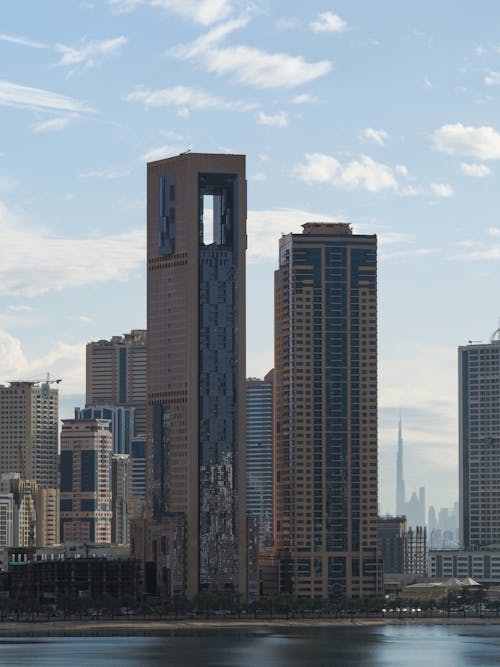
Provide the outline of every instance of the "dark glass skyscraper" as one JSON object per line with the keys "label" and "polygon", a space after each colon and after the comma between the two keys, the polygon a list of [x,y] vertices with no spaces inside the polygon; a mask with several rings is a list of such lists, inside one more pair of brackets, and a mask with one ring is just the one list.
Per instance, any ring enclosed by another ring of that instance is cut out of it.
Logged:
{"label": "dark glass skyscraper", "polygon": [[377,270],[376,236],[353,235],[349,225],[342,223],[306,223],[302,234],[290,234],[280,239],[280,265],[275,275],[275,542],[281,561],[281,588],[297,596],[326,598],[344,594],[350,596],[373,595],[381,590],[381,572],[377,541]]}
{"label": "dark glass skyscraper", "polygon": [[154,565],[159,592],[167,597],[180,592],[190,597],[201,591],[230,591],[245,596],[247,588],[245,485],[245,285],[246,207],[245,157],[240,155],[216,155],[190,153],[148,164],[148,510],[150,538],[150,563]]}

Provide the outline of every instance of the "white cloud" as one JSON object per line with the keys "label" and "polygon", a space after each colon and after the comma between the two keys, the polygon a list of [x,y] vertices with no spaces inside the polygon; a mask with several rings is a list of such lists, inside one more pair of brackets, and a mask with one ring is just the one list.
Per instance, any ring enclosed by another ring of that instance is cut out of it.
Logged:
{"label": "white cloud", "polygon": [[471,176],[478,178],[482,178],[487,176],[491,174],[491,169],[486,165],[482,164],[478,164],[468,163],[462,162],[460,166],[461,171],[466,175]]}
{"label": "white cloud", "polygon": [[11,215],[4,204],[0,202],[0,236],[2,240],[0,247],[0,294],[12,297],[34,297],[47,292],[58,291],[84,285],[114,280],[125,281],[142,269],[145,259],[145,232],[143,228],[128,230],[121,233],[94,238],[84,238],[66,239],[53,236],[45,229],[35,228],[27,220],[20,220]]}
{"label": "white cloud", "polygon": [[404,165],[403,164],[399,164],[395,166],[395,171],[405,177],[407,177],[409,176],[409,172],[408,168]]}
{"label": "white cloud", "polygon": [[474,126],[465,126],[460,123],[444,125],[436,130],[433,135],[433,142],[437,150],[449,154],[460,154],[472,156],[480,159],[489,160],[500,159],[500,134],[490,126],[472,127]]}
{"label": "white cloud", "polygon": [[5,34],[0,34],[0,41],[4,41],[19,45],[25,46],[30,48],[43,49],[48,47],[44,44],[21,36],[10,35],[3,33]]}
{"label": "white cloud", "polygon": [[31,312],[34,310],[32,306],[24,305],[9,305],[8,309],[13,312],[20,313],[27,312]]}
{"label": "white cloud", "polygon": [[103,58],[117,54],[128,41],[123,35],[118,37],[98,42],[84,42],[81,48],[77,48],[71,47],[61,44],[56,45],[55,50],[63,55],[56,65],[73,67],[79,65],[85,68],[90,68],[98,65]]}
{"label": "white cloud", "polygon": [[363,131],[362,136],[367,139],[371,140],[381,146],[385,146],[385,142],[389,136],[387,132],[383,129],[377,130],[373,128],[368,127]]}
{"label": "white cloud", "polygon": [[162,159],[176,155],[183,151],[187,150],[187,147],[182,147],[170,145],[164,145],[157,147],[148,149],[145,153],[140,156],[139,160],[142,162],[150,162]]}
{"label": "white cloud", "polygon": [[300,26],[300,21],[298,18],[294,17],[287,18],[283,17],[283,18],[278,19],[275,23],[276,28],[281,31],[291,30],[296,28]]}
{"label": "white cloud", "polygon": [[452,197],[454,194],[454,190],[452,186],[448,184],[438,183],[431,183],[430,187],[433,194],[439,197],[446,198]]}
{"label": "white cloud", "polygon": [[425,77],[423,83],[424,87],[428,89],[433,89],[434,87],[433,83],[431,82],[429,78]]}
{"label": "white cloud", "polygon": [[229,101],[201,90],[180,85],[176,86],[152,91],[146,90],[136,91],[127,95],[125,101],[138,101],[143,103],[146,108],[155,108],[172,106],[181,109],[191,110],[214,109],[226,109],[247,110],[254,107],[251,105],[247,105],[237,101]]}
{"label": "white cloud", "polygon": [[486,85],[491,86],[500,85],[500,72],[493,71],[489,71],[485,76],[484,81]]}
{"label": "white cloud", "polygon": [[228,0],[108,0],[110,5],[114,7],[119,11],[126,12],[132,11],[141,5],[147,5],[169,11],[182,17],[190,19],[197,23],[204,25],[209,25],[221,20],[227,18],[232,11],[232,3]]}
{"label": "white cloud", "polygon": [[55,341],[47,353],[38,357],[29,357],[23,349],[21,340],[4,330],[0,330],[0,366],[1,372],[0,383],[18,380],[25,380],[32,381],[44,379],[48,370],[52,377],[62,378],[62,382],[58,387],[60,394],[81,393],[85,386],[85,343],[68,344],[62,341]]}
{"label": "white cloud", "polygon": [[500,229],[498,228],[493,227],[487,229],[486,232],[489,236],[498,237],[500,237]]}
{"label": "white cloud", "polygon": [[80,174],[80,178],[85,179],[112,180],[129,176],[132,171],[132,169],[128,167],[116,166],[110,166],[98,170],[94,170]]}
{"label": "white cloud", "polygon": [[333,12],[328,11],[318,15],[317,19],[309,23],[309,27],[315,32],[328,32],[337,33],[345,31],[347,27],[347,25],[345,21]]}
{"label": "white cloud", "polygon": [[319,100],[313,96],[307,93],[303,93],[296,96],[291,99],[291,103],[299,105],[304,104],[308,104],[315,103]]}
{"label": "white cloud", "polygon": [[60,111],[81,112],[92,111],[86,104],[76,99],[45,90],[12,83],[4,80],[0,80],[0,106],[10,106],[14,107],[40,111],[56,110]]}
{"label": "white cloud", "polygon": [[247,84],[259,88],[294,87],[316,79],[328,73],[332,66],[331,62],[325,60],[311,63],[305,61],[302,56],[292,56],[285,53],[269,53],[261,50],[240,45],[226,48],[211,49],[204,53],[201,62],[207,71],[218,74],[232,74],[239,83]]}
{"label": "white cloud", "polygon": [[273,115],[269,115],[261,111],[257,114],[257,122],[260,124],[275,127],[286,127],[288,124],[288,115],[282,111],[277,113]]}
{"label": "white cloud", "polygon": [[426,194],[426,189],[420,186],[406,185],[400,191],[401,196],[420,196]]}
{"label": "white cloud", "polygon": [[75,116],[60,116],[43,121],[39,121],[33,125],[33,130],[38,133],[49,132],[55,132],[60,131],[64,129],[70,125],[75,121]]}
{"label": "white cloud", "polygon": [[178,58],[187,59],[193,58],[204,53],[210,48],[222,41],[226,36],[248,24],[249,20],[249,16],[241,16],[241,17],[229,20],[228,21],[217,25],[213,28],[188,44],[182,44],[171,48],[167,53]]}
{"label": "white cloud", "polygon": [[247,254],[250,262],[262,259],[275,259],[277,255],[279,238],[284,234],[302,232],[301,225],[311,221],[344,221],[343,216],[334,217],[325,214],[297,209],[273,209],[269,210],[249,210],[247,218],[248,248]]}
{"label": "white cloud", "polygon": [[366,190],[372,192],[379,192],[385,190],[398,191],[398,184],[391,168],[384,164],[374,161],[371,157],[364,155],[358,160],[354,160],[346,164],[341,164],[334,156],[318,153],[306,154],[306,163],[295,167],[295,174],[298,178],[307,182],[327,183],[333,186],[351,190]]}

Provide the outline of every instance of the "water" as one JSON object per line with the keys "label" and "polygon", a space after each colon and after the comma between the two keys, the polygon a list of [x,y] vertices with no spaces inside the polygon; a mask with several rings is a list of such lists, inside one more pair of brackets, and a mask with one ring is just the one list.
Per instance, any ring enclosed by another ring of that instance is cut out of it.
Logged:
{"label": "water", "polygon": [[58,667],[183,667],[444,667],[486,667],[500,664],[500,625],[480,626],[413,625],[401,626],[309,629],[278,633],[262,629],[247,633],[226,631],[201,633],[195,636],[137,637],[15,638],[0,638],[0,666],[5,667],[17,666]]}

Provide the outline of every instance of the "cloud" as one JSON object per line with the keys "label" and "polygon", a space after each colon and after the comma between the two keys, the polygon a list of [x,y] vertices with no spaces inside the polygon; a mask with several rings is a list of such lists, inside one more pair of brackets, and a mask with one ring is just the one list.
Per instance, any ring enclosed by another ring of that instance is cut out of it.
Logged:
{"label": "cloud", "polygon": [[95,170],[80,174],[80,178],[85,179],[112,180],[126,177],[130,175],[132,171],[132,169],[128,167],[116,166],[110,166],[99,170]]}
{"label": "cloud", "polygon": [[25,46],[30,48],[41,49],[47,48],[48,47],[44,44],[21,36],[17,36],[5,34],[0,34],[0,41],[4,41],[19,45]]}
{"label": "cloud", "polygon": [[56,292],[85,285],[109,281],[125,281],[142,269],[145,259],[145,230],[141,228],[121,232],[123,233],[102,236],[98,238],[82,238],[66,239],[53,236],[46,230],[34,227],[28,221],[17,218],[10,214],[5,205],[0,202],[0,236],[2,240],[0,247],[0,294],[16,298],[23,297],[32,298],[48,292]]}
{"label": "cloud", "polygon": [[307,93],[303,93],[296,96],[291,99],[291,103],[296,105],[317,103],[315,102],[319,101],[313,96]]}
{"label": "cloud", "polygon": [[56,64],[60,66],[68,66],[73,67],[79,65],[85,68],[90,68],[98,65],[103,58],[117,54],[128,41],[123,35],[115,38],[105,40],[98,42],[84,42],[81,48],[77,48],[71,47],[61,44],[56,45],[55,50],[63,55]]}
{"label": "cloud", "polygon": [[484,80],[485,84],[489,86],[493,86],[500,85],[500,72],[493,71],[489,71],[485,76]]}
{"label": "cloud", "polygon": [[378,130],[368,127],[362,132],[362,136],[367,139],[371,140],[381,146],[385,146],[385,142],[389,136],[387,132],[382,129]]}
{"label": "cloud", "polygon": [[447,198],[454,196],[454,190],[452,186],[448,184],[438,183],[431,183],[430,188],[432,193],[438,197]]}
{"label": "cloud", "polygon": [[306,211],[299,209],[273,209],[269,210],[249,210],[247,215],[248,253],[249,262],[265,259],[275,259],[277,255],[279,238],[284,234],[302,232],[301,225],[307,222],[318,220],[331,222],[344,221],[343,216],[334,217],[322,213]]}
{"label": "cloud", "polygon": [[249,16],[240,16],[242,17],[232,19],[226,22],[219,24],[193,41],[187,44],[181,44],[171,48],[167,53],[181,59],[188,59],[196,57],[206,52],[208,49],[217,44],[227,36],[233,32],[240,29],[248,24],[249,20]]}
{"label": "cloud", "polygon": [[327,11],[318,15],[316,20],[309,23],[310,29],[314,32],[326,32],[337,33],[345,31],[347,28],[347,24],[343,19],[331,12]]}
{"label": "cloud", "polygon": [[228,0],[108,0],[110,5],[119,11],[128,12],[135,10],[139,5],[145,5],[166,10],[185,18],[190,19],[202,25],[210,25],[229,16],[233,8],[232,3]]}
{"label": "cloud", "polygon": [[474,164],[462,162],[460,166],[461,171],[466,175],[478,178],[483,178],[491,174],[491,169],[487,165],[481,164]]}
{"label": "cloud", "polygon": [[158,147],[149,149],[143,154],[138,158],[142,162],[150,162],[155,161],[176,155],[183,151],[187,150],[188,147],[182,147],[170,145],[163,145]]}
{"label": "cloud", "polygon": [[93,111],[86,104],[76,99],[55,93],[42,89],[30,87],[12,83],[4,80],[0,80],[0,106],[8,106],[39,111],[55,111],[84,112]]}
{"label": "cloud", "polygon": [[33,125],[33,129],[36,133],[51,132],[55,132],[63,130],[74,122],[76,117],[74,116],[60,116],[47,120],[38,122]]}
{"label": "cloud", "polygon": [[25,313],[29,312],[33,312],[33,310],[34,310],[32,306],[24,305],[9,305],[7,309],[13,312],[20,313],[26,312]]}
{"label": "cloud", "polygon": [[195,88],[190,88],[182,85],[178,85],[173,87],[155,90],[151,91],[147,90],[136,91],[127,95],[125,101],[138,101],[143,103],[146,108],[157,108],[170,106],[188,110],[219,109],[225,110],[232,109],[244,111],[253,108],[253,105],[247,105],[237,101],[230,101]]}
{"label": "cloud", "polygon": [[354,160],[346,164],[341,164],[334,156],[318,153],[312,153],[305,156],[307,162],[295,168],[295,175],[300,179],[306,182],[326,183],[335,187],[339,187],[349,190],[366,190],[370,192],[378,192],[386,190],[398,191],[398,183],[391,168],[384,164],[374,161],[371,157],[364,155],[358,160]]}
{"label": "cloud", "polygon": [[38,357],[29,357],[24,350],[20,339],[12,335],[8,332],[0,329],[0,366],[1,370],[0,383],[4,383],[17,380],[38,380],[46,377],[46,372],[50,371],[51,375],[58,378],[62,378],[62,383],[57,386],[61,394],[80,393],[85,389],[85,342],[71,344],[61,341],[55,341],[47,353]]}
{"label": "cloud", "polygon": [[232,74],[237,82],[260,88],[295,87],[323,76],[331,70],[332,64],[326,60],[310,63],[300,56],[292,56],[285,53],[269,53],[261,50],[240,45],[231,47],[208,50],[203,56],[202,63],[206,70],[219,75],[224,74]]}
{"label": "cloud", "polygon": [[433,141],[435,148],[441,152],[449,154],[461,154],[470,156],[485,160],[493,160],[500,159],[500,134],[490,126],[472,127],[474,126],[465,126],[460,123],[444,125],[436,130],[433,135]]}
{"label": "cloud", "polygon": [[496,261],[500,260],[500,228],[494,227],[489,227],[484,232],[486,238],[472,239],[467,239],[456,244],[463,250],[457,254],[450,257],[451,260],[470,261]]}
{"label": "cloud", "polygon": [[395,171],[405,177],[407,177],[409,176],[409,172],[407,167],[406,166],[402,164],[399,164],[395,166]]}
{"label": "cloud", "polygon": [[260,124],[269,126],[274,127],[286,127],[288,124],[288,116],[285,112],[281,111],[276,114],[272,115],[268,115],[261,111],[257,114],[257,122]]}

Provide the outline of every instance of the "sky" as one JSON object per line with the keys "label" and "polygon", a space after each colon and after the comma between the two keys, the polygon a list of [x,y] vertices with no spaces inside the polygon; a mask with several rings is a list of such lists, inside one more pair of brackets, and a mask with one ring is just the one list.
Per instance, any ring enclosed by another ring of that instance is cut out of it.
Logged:
{"label": "sky", "polygon": [[500,213],[498,198],[500,147],[500,4],[494,0],[479,3],[449,1],[341,0],[335,2],[287,0],[19,0],[3,4],[0,16],[0,381],[42,379],[47,372],[60,379],[61,417],[72,417],[72,407],[84,404],[84,344],[146,326],[145,281],[145,163],[185,151],[244,153],[248,159],[247,375],[262,376],[273,366],[273,272],[277,265],[278,238],[308,221],[348,221],[356,232],[379,235],[379,414],[380,510],[394,512],[397,423],[402,414],[407,494],[425,485],[429,505],[451,506],[458,496],[457,347],[470,341],[487,341],[499,325]]}

